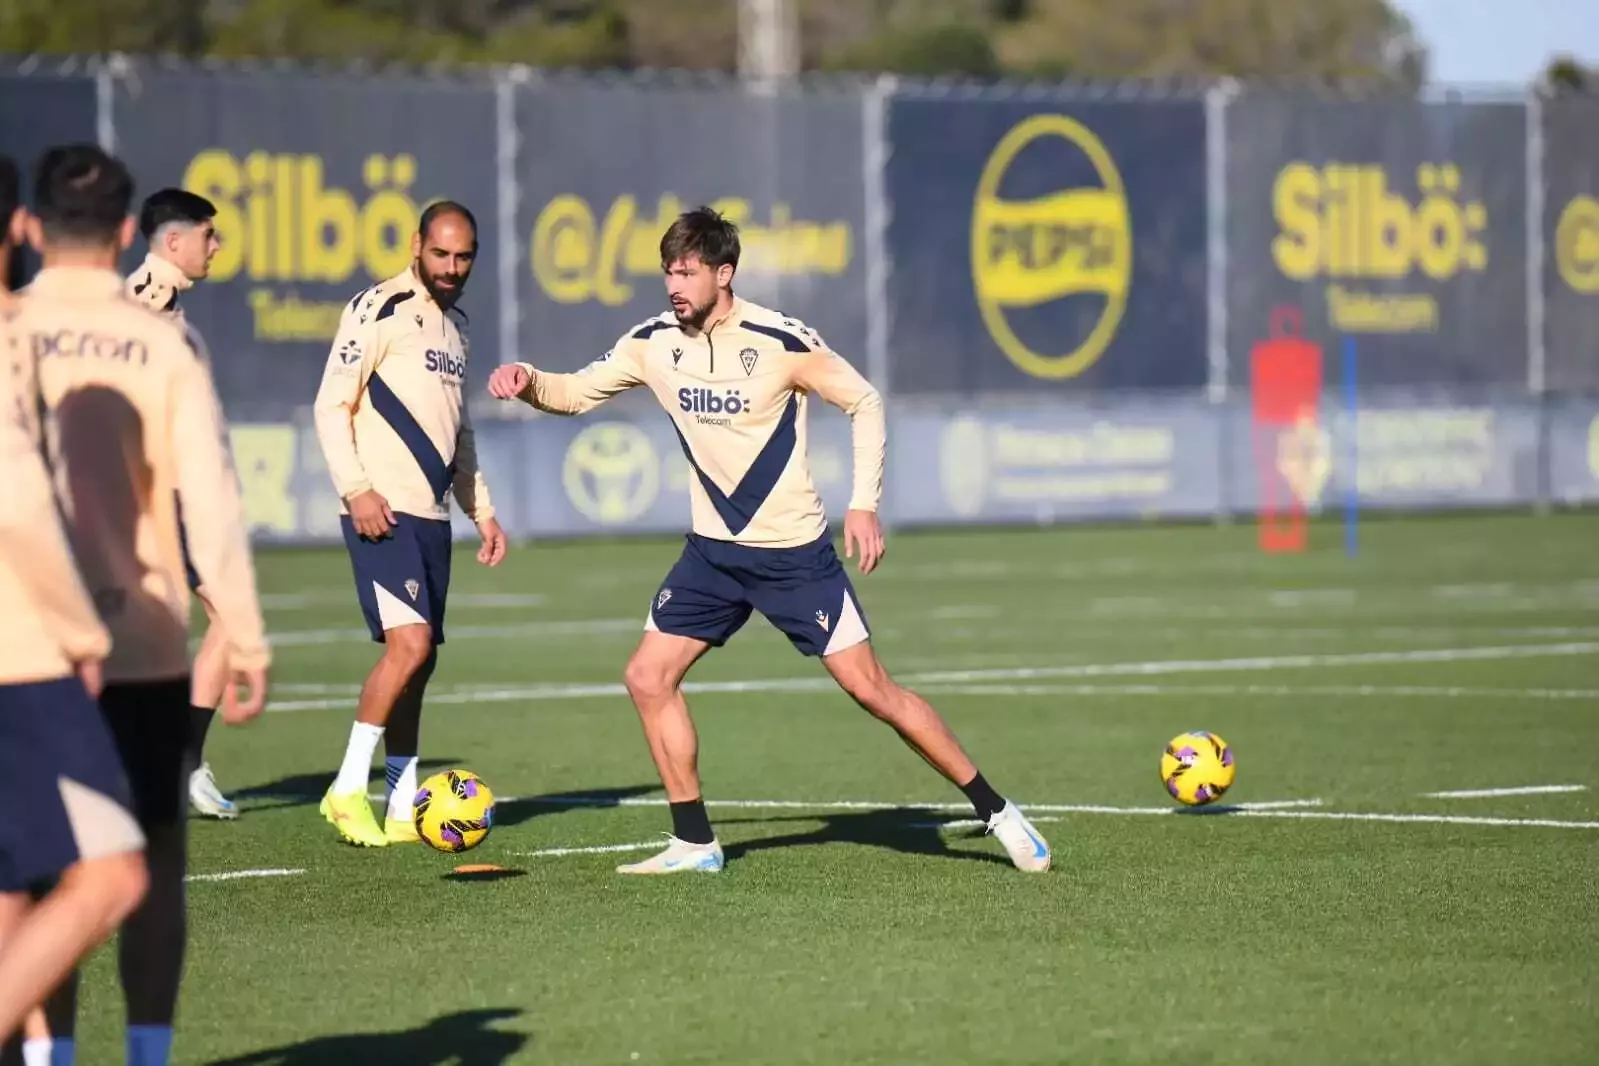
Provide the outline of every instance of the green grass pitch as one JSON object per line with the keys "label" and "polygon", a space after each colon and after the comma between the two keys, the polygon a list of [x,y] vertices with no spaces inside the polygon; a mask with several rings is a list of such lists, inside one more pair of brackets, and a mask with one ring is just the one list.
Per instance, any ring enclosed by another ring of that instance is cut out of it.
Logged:
{"label": "green grass pitch", "polygon": [[[941,708],[995,786],[1033,811],[1056,853],[1047,876],[1020,875],[980,830],[940,822],[970,817],[960,795],[846,699],[759,617],[692,675],[707,795],[730,861],[723,875],[624,880],[611,872],[670,828],[634,713],[615,682],[678,540],[519,546],[498,572],[479,567],[461,546],[442,660],[423,727],[424,772],[458,764],[480,773],[502,799],[488,842],[462,858],[414,847],[372,852],[343,847],[315,809],[344,749],[355,688],[373,660],[340,551],[261,551],[257,561],[277,649],[275,709],[248,730],[213,729],[209,756],[221,782],[247,809],[237,824],[193,823],[192,873],[284,872],[191,883],[191,939],[176,1051],[177,1062],[302,1066],[337,1064],[998,1063],[1591,1063],[1599,1040],[1599,515],[1423,517],[1369,523],[1358,560],[1345,559],[1336,527],[1317,528],[1306,556],[1260,556],[1251,527],[1090,528],[896,535],[880,573],[857,582],[884,660]],[[1216,730],[1234,747],[1240,769],[1228,812],[1176,815],[1157,778],[1158,755],[1169,737],[1188,729]],[[100,950],[86,973],[80,1062],[122,1061],[113,954]],[[511,874],[480,882],[451,875],[458,862],[499,863]],[[1472,797],[1433,793],[1567,787]]]}

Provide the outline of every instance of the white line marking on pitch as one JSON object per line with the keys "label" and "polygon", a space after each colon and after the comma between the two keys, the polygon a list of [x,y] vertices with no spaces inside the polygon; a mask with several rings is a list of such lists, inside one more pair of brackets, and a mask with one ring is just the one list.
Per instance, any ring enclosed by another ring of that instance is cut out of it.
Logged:
{"label": "white line marking on pitch", "polygon": [[253,878],[283,877],[304,874],[307,870],[300,868],[268,868],[204,874],[190,874],[184,880],[191,882],[211,882]]}
{"label": "white line marking on pitch", "polygon": [[[845,800],[823,801],[764,800],[728,800],[706,799],[705,806],[760,810],[870,810],[874,811],[917,810],[968,810],[969,804],[943,802],[927,803]],[[500,799],[501,804],[528,803],[553,806],[632,807],[666,807],[670,801],[659,797],[620,797],[586,796],[580,794],[568,796],[513,797]],[[1027,811],[1054,812],[1152,812],[1169,813],[1176,807],[1133,808],[1077,805],[1023,804],[1017,805]],[[1237,804],[1231,809],[1272,809],[1314,807],[1322,805],[1323,799],[1312,798]]]}
{"label": "white line marking on pitch", "polygon": [[[635,632],[641,629],[638,618],[607,618],[609,619],[549,620],[512,625],[490,626],[460,626],[450,628],[449,633],[452,637],[484,639],[541,637],[545,638],[580,637]],[[274,647],[316,646],[331,643],[365,643],[371,640],[369,630],[354,628],[326,628],[320,629],[268,631],[268,643]]]}
{"label": "white line marking on pitch", "polygon": [[596,854],[635,851],[664,847],[662,839],[657,840],[632,844],[568,847],[558,847],[525,852],[514,852],[510,854],[520,857],[554,857],[581,854]]}
{"label": "white line marking on pitch", "polygon": [[1260,696],[1281,697],[1326,696],[1361,698],[1417,697],[1455,699],[1599,700],[1599,689],[1518,689],[1441,686],[1316,685],[1306,686],[1282,686],[1250,685],[1228,686],[1137,684],[1121,685],[999,684],[953,685],[934,684],[917,686],[924,692],[957,695],[1030,696]]}
{"label": "white line marking on pitch", "polygon": [[[969,683],[973,682],[1115,676],[1145,676],[1186,673],[1243,672],[1335,666],[1468,662],[1527,658],[1591,655],[1599,652],[1599,642],[1563,643],[1370,652],[1341,654],[1270,656],[1224,659],[1178,660],[923,672],[904,675],[901,680],[912,684]],[[625,688],[619,683],[553,684],[462,693],[445,693],[430,698],[431,703],[478,703],[569,699],[625,696]],[[682,687],[686,693],[753,693],[829,691],[837,686],[829,676],[756,679],[741,681],[687,683]],[[355,706],[353,698],[275,702],[268,709],[272,711],[343,709]]]}
{"label": "white line marking on pitch", "polygon": [[1428,798],[1455,799],[1478,798],[1491,798],[1530,795],[1572,793],[1586,791],[1587,785],[1543,785],[1533,786],[1429,792],[1422,795]]}
{"label": "white line marking on pitch", "polygon": [[[1316,819],[1321,820],[1584,829],[1599,829],[1599,821],[1584,821],[1466,816],[1325,811],[1301,809],[1321,805],[1320,798],[1253,804],[1221,804],[1214,807],[1185,808],[1171,805],[1143,807],[1075,804],[1017,804],[1026,812],[1154,816],[1176,815]],[[895,803],[864,801],[706,800],[706,806],[763,810],[819,810],[931,811],[968,809],[965,804],[942,803]],[[668,805],[664,798],[629,797],[625,798],[575,796],[504,799],[506,803],[525,802],[543,805],[606,807],[659,807]]]}

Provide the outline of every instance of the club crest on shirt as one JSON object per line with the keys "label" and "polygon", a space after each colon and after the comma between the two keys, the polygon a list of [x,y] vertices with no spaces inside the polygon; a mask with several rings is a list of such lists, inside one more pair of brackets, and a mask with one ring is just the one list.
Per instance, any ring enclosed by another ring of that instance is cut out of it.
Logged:
{"label": "club crest on shirt", "polygon": [[751,375],[759,357],[757,350],[753,348],[744,348],[739,352],[739,357],[747,376]]}
{"label": "club crest on shirt", "polygon": [[419,595],[420,585],[416,579],[407,579],[404,584],[404,588],[412,600],[415,601]]}

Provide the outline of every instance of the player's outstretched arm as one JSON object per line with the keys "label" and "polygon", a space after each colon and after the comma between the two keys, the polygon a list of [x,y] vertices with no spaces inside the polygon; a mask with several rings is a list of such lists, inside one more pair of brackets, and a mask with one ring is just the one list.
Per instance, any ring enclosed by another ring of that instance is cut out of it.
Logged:
{"label": "player's outstretched arm", "polygon": [[547,413],[569,415],[586,413],[613,396],[644,383],[643,368],[643,342],[629,335],[622,338],[610,352],[575,373],[553,373],[536,369],[532,364],[519,362],[498,367],[491,376],[489,388],[490,394],[501,400],[517,399]]}
{"label": "player's outstretched arm", "polygon": [[845,520],[844,536],[846,557],[853,557],[858,550],[860,572],[871,573],[885,552],[885,542],[877,512],[881,498],[886,452],[886,422],[883,401],[877,389],[843,358],[825,349],[804,354],[795,361],[794,384],[846,412],[851,421],[853,464],[852,494]]}
{"label": "player's outstretched arm", "polygon": [[[224,718],[232,724],[248,720],[263,710],[266,696],[266,672],[270,659],[245,521],[239,483],[226,442],[226,427],[209,371],[198,358],[185,363],[178,372],[171,434],[176,455],[178,489],[192,561],[227,637],[229,662],[234,677],[223,705]],[[249,694],[240,699],[236,686],[242,685]]]}

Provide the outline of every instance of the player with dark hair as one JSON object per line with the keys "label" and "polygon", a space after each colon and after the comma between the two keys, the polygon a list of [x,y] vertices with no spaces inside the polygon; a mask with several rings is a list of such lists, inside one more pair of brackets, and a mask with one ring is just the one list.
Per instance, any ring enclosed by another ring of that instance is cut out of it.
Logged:
{"label": "player with dark hair", "polygon": [[[182,188],[160,188],[144,201],[139,216],[139,228],[149,247],[144,261],[126,278],[125,291],[130,298],[181,323],[186,323],[179,295],[208,276],[211,261],[221,246],[214,222],[216,207],[210,200]],[[218,787],[211,767],[204,758],[204,743],[227,683],[226,638],[219,628],[217,616],[191,564],[185,566],[189,585],[207,614],[207,632],[194,658],[191,687],[189,740],[185,760],[190,805],[197,814],[220,819],[237,818],[238,808]]]}
{"label": "player with dark hair", "polygon": [[37,354],[39,391],[52,427],[49,458],[65,497],[68,533],[87,588],[112,638],[100,703],[129,780],[135,815],[146,840],[149,892],[121,929],[119,965],[126,1006],[129,1063],[166,1064],[187,936],[184,887],[187,833],[183,770],[189,723],[189,602],[179,510],[184,514],[188,553],[226,634],[230,681],[221,706],[225,721],[246,722],[264,708],[269,658],[238,484],[225,443],[225,423],[197,337],[126,298],[115,261],[133,238],[132,180],[123,164],[92,144],[51,148],[38,164],[33,218],[28,219],[29,240],[43,255],[44,267],[19,301],[15,328]]}
{"label": "player with dark hair", "polygon": [[1050,866],[1049,847],[1022,813],[987,783],[933,707],[891,678],[871,647],[866,617],[832,544],[822,503],[811,479],[807,453],[807,404],[812,393],[849,414],[852,427],[855,481],[843,528],[846,557],[859,553],[859,572],[871,574],[884,553],[884,538],[876,512],[881,492],[886,440],[882,402],[876,389],[802,322],[734,296],[732,286],[741,250],[737,227],[706,207],[680,215],[663,236],[659,250],[672,311],[642,323],[621,337],[612,350],[577,374],[548,373],[523,362],[495,369],[490,394],[558,414],[577,415],[632,387],[647,386],[669,413],[695,477],[690,481],[693,522],[683,553],[653,597],[643,636],[624,673],[670,804],[674,828],[665,851],[617,872],[647,874],[721,870],[725,859],[706,815],[697,769],[698,737],[680,686],[695,661],[738,631],[755,610],[763,614],[804,654],[818,656],[841,687],[863,708],[895,729],[905,742],[963,791],[1019,869],[1042,872]]}
{"label": "player with dark hair", "polygon": [[[451,562],[450,492],[476,525],[482,540],[477,561],[495,567],[504,557],[507,544],[478,464],[474,435],[464,397],[468,351],[467,318],[457,305],[478,254],[477,228],[470,212],[458,203],[444,201],[428,206],[413,237],[413,262],[405,271],[355,295],[343,312],[314,407],[318,437],[343,510],[341,523],[360,603],[371,634],[385,649],[364,683],[343,761],[320,806],[321,813],[349,843],[373,847],[418,841],[413,816],[422,703],[441,646]],[[378,826],[366,790],[378,741],[384,741],[388,795],[384,825]]]}
{"label": "player with dark hair", "polygon": [[148,244],[147,257],[127,279],[128,295],[155,310],[172,314],[181,321],[180,294],[208,276],[211,262],[221,244],[215,226],[216,207],[209,199],[180,188],[164,188],[152,194],[144,201],[139,214],[139,227]]}
{"label": "player with dark hair", "polygon": [[[10,158],[0,157],[0,358],[0,469],[8,489],[0,495],[0,686],[0,774],[20,799],[0,811],[0,1061],[17,1050],[13,1037],[26,1016],[26,1039],[19,1047],[25,1066],[50,1066],[54,1045],[39,1005],[87,952],[110,936],[143,896],[146,883],[142,836],[133,817],[126,776],[96,702],[110,639],[75,565],[43,456],[33,353],[16,334],[8,268],[22,227],[18,170]],[[56,1062],[71,1061],[71,1040],[62,1039]]]}

